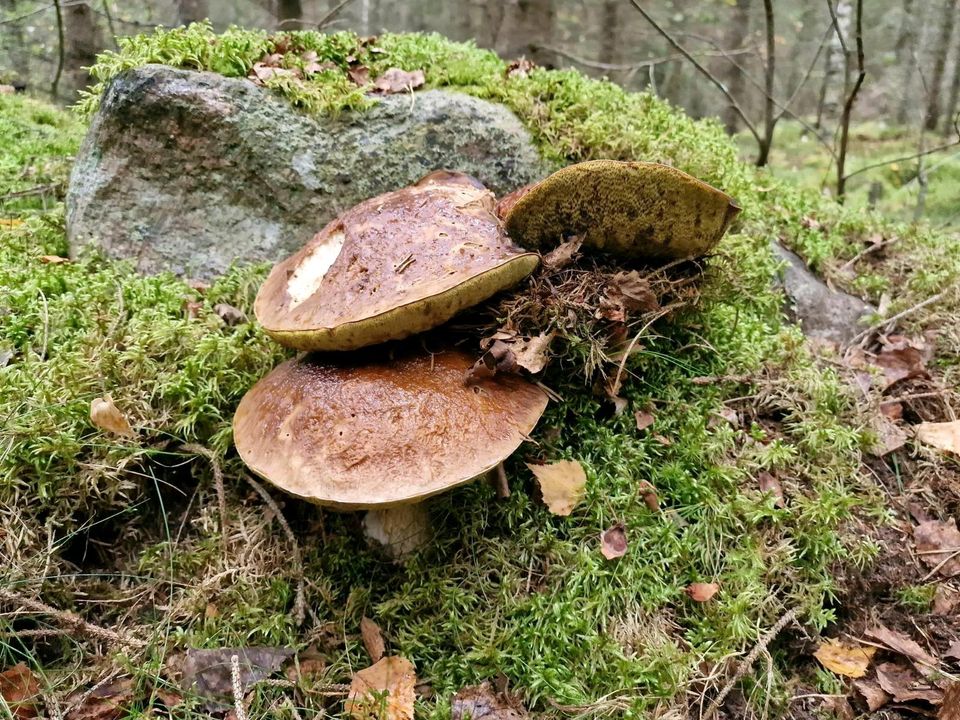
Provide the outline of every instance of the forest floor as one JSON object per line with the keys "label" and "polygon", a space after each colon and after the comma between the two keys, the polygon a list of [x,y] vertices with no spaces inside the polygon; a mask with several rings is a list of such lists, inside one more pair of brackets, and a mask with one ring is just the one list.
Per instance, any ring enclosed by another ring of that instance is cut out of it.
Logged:
{"label": "forest floor", "polygon": [[[0,95],[0,706],[8,717],[126,718],[143,717],[311,717],[342,712],[351,681],[384,652],[413,661],[417,680],[397,678],[422,717],[713,717],[934,716],[956,706],[960,671],[960,531],[960,469],[955,421],[960,411],[960,248],[952,234],[893,222],[799,188],[817,173],[792,171],[778,154],[772,172],[754,174],[715,125],[693,122],[660,103],[563,71],[504,79],[506,65],[487,54],[435,38],[382,37],[378,58],[511,105],[552,158],[663,158],[737,194],[745,214],[707,263],[696,305],[656,323],[629,361],[619,404],[584,380],[585,347],[572,343],[542,378],[557,394],[522,460],[577,460],[587,472],[586,494],[569,517],[555,517],[542,505],[534,478],[518,458],[506,465],[513,493],[502,500],[483,482],[457,489],[430,503],[434,541],[399,566],[365,543],[356,515],[324,511],[254,485],[232,447],[230,420],[242,393],[286,355],[252,322],[252,300],[267,267],[237,267],[206,288],[170,276],[140,277],[128,265],[90,253],[68,260],[62,202],[69,166],[85,127],[77,117],[38,103]],[[880,306],[874,323],[851,349],[810,342],[785,317],[769,240],[788,244],[828,281]],[[91,401],[109,395],[133,427],[133,435],[118,436],[90,421]],[[612,561],[602,554],[601,532],[623,525],[626,553]],[[214,44],[200,31],[177,47],[188,57]],[[255,60],[264,50],[262,39],[231,38]],[[320,57],[361,54],[345,47],[316,46]],[[359,717],[405,718],[405,706],[388,708]],[[228,322],[217,308],[225,304],[240,312]],[[232,667],[233,655],[260,668]],[[931,173],[929,198],[941,196]]]}

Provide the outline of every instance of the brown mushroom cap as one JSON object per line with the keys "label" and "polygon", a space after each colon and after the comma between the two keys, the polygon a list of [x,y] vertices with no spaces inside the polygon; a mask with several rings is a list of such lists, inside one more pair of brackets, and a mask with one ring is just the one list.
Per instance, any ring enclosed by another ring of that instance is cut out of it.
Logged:
{"label": "brown mushroom cap", "polygon": [[327,225],[302,250],[276,265],[257,296],[254,312],[267,333],[283,345],[304,350],[350,350],[408,336],[438,326],[456,314],[519,282],[534,270],[539,260],[535,254],[524,252],[507,238],[494,212],[494,196],[476,180],[459,172],[439,171],[425,176],[416,185],[363,202]]}
{"label": "brown mushroom cap", "polygon": [[631,259],[673,259],[699,256],[709,251],[719,240],[741,209],[730,196],[688,174],[669,166],[655,163],[597,160],[576,164],[562,169],[536,184],[518,189],[500,201],[497,210],[512,238],[525,247],[550,249],[572,235],[579,235],[586,246]]}
{"label": "brown mushroom cap", "polygon": [[404,350],[391,360],[369,352],[363,355],[311,356],[285,362],[262,379],[243,397],[233,421],[234,439],[240,457],[256,473],[291,494],[322,505],[350,510],[389,507],[418,501],[479,476],[509,456],[531,432],[547,405],[547,396],[535,385],[517,376],[500,376],[467,386],[463,380],[474,358],[456,349],[432,353]]}

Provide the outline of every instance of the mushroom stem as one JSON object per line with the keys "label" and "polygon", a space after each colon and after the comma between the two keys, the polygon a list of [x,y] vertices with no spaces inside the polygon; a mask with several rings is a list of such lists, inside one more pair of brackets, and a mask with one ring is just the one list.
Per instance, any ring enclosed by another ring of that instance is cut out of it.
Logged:
{"label": "mushroom stem", "polygon": [[413,503],[395,507],[369,510],[363,520],[364,532],[366,536],[382,544],[389,555],[398,560],[426,544],[430,535],[429,515],[424,503]]}

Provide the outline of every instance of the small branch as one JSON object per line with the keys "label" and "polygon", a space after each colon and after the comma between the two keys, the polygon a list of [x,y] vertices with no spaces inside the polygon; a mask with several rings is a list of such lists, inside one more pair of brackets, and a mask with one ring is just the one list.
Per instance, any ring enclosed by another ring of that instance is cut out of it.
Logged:
{"label": "small branch", "polygon": [[909,308],[879,322],[871,326],[856,336],[851,340],[850,345],[869,338],[872,334],[887,325],[903,318],[922,308],[934,303],[940,300],[945,295],[947,291],[942,291]]}
{"label": "small branch", "polygon": [[930,148],[919,151],[910,155],[890,159],[866,165],[846,175],[847,179],[876,168],[895,163],[903,162],[916,159],[958,146],[960,141],[960,113],[954,120],[954,128],[958,136],[956,140]]}
{"label": "small branch", "polygon": [[[841,117],[841,131],[839,149],[837,160],[837,194],[838,200],[842,201],[845,195],[846,181],[845,166],[849,137],[849,128],[853,106],[866,76],[862,25],[863,7],[863,0],[857,0],[855,23],[857,64],[858,74],[852,88],[847,96]],[[842,43],[843,38],[830,0],[828,0],[835,27]],[[849,54],[847,54],[846,61],[849,68]]]}
{"label": "small branch", "polygon": [[332,9],[317,22],[316,29],[322,29],[347,5],[354,0],[342,0],[339,4]]}
{"label": "small branch", "polygon": [[12,192],[2,196],[0,196],[0,203],[10,200],[25,197],[44,194],[49,191],[54,190],[59,186],[56,184],[47,184],[20,191]]}
{"label": "small branch", "polygon": [[813,58],[807,68],[804,74],[791,95],[781,107],[780,113],[775,117],[778,121],[788,112],[788,108],[796,98],[811,76],[815,68],[826,45],[827,40],[832,32],[832,25],[829,24],[821,39]]}
{"label": "small branch", "polygon": [[[556,47],[541,45],[531,45],[532,49],[540,51],[546,51],[566,58],[582,66],[594,69],[610,71],[621,71],[636,70],[685,59],[685,55],[677,54],[658,57],[635,63],[622,64],[606,63],[587,59]],[[722,57],[726,58],[739,55],[754,54],[754,50],[750,48],[741,48],[732,50],[705,51],[693,54],[697,57]]]}
{"label": "small branch", "polygon": [[758,143],[763,142],[756,127],[747,116],[744,110],[726,88],[722,82],[717,78],[690,53],[682,46],[644,10],[637,0],[630,0],[631,4],[658,33],[676,50],[683,56],[726,97],[737,114]]}

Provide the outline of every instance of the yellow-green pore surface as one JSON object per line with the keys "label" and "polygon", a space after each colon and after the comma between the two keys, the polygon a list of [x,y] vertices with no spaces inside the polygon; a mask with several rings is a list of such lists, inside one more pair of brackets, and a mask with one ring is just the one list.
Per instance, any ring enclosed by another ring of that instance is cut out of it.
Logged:
{"label": "yellow-green pore surface", "polygon": [[561,169],[523,193],[506,213],[503,220],[511,237],[525,247],[551,247],[574,235],[580,236],[586,246],[631,259],[670,259],[701,256],[713,248],[741,209],[727,194],[675,168],[655,163],[596,160],[577,164]]}
{"label": "yellow-green pore surface", "polygon": [[256,317],[272,337],[285,346],[305,350],[349,350],[406,337],[440,325],[458,313],[519,282],[534,270],[539,258],[516,247],[505,234],[494,213],[494,195],[480,185],[464,181],[467,176],[443,172],[428,175],[413,186],[370,199],[333,220],[300,251],[275,266],[260,292],[255,307]]}
{"label": "yellow-green pore surface", "polygon": [[[74,263],[44,264],[41,256],[66,252],[60,208],[45,212],[39,197],[1,211],[0,239],[0,522],[18,531],[0,536],[1,583],[155,643],[138,681],[151,688],[166,647],[301,646],[321,636],[332,681],[349,681],[351,670],[369,664],[357,630],[363,615],[379,622],[393,652],[409,657],[437,694],[420,705],[423,715],[448,718],[451,691],[500,674],[535,708],[615,699],[636,716],[685,705],[690,681],[702,676],[702,664],[745,651],[789,609],[799,606],[804,622],[821,629],[835,617],[836,568],[868,558],[871,546],[844,529],[857,507],[870,502],[870,486],[858,469],[864,439],[849,395],[833,372],[816,366],[780,315],[780,296],[771,287],[770,238],[778,237],[818,254],[820,263],[853,258],[873,232],[897,233],[898,247],[938,261],[902,275],[894,303],[915,304],[957,277],[941,260],[956,248],[944,235],[886,225],[862,212],[770,180],[739,161],[718,123],[693,121],[650,95],[630,93],[571,71],[534,70],[528,77],[506,76],[506,64],[491,53],[431,35],[383,35],[372,55],[353,36],[306,33],[294,37],[340,68],[344,79],[281,91],[297,103],[308,90],[326,112],[349,98],[345,59],[354,54],[378,73],[390,66],[424,70],[429,83],[504,102],[519,115],[546,156],[565,163],[596,158],[667,162],[735,195],[745,208],[741,224],[718,245],[697,310],[657,329],[627,363],[629,410],[653,409],[656,432],[638,433],[632,411],[615,416],[574,371],[584,365],[581,357],[557,358],[544,382],[563,398],[550,406],[534,434],[542,459],[578,459],[587,470],[586,496],[569,518],[552,517],[536,500],[536,486],[522,462],[507,463],[513,494],[502,502],[481,482],[457,488],[428,502],[436,540],[401,568],[366,547],[357,519],[286,499],[282,506],[299,539],[309,606],[322,625],[303,628],[291,616],[296,579],[289,546],[250,495],[241,462],[232,451],[231,420],[241,397],[283,357],[255,321],[226,326],[212,308],[226,302],[252,317],[253,298],[268,268],[236,268],[202,294],[173,276],[139,277],[126,265],[87,255]],[[265,33],[195,27],[126,40],[94,70],[101,80],[136,64],[158,61],[241,76],[275,43]],[[32,171],[55,172],[80,140],[76,125],[57,110],[0,95],[0,182],[20,190]],[[9,640],[0,646],[0,666],[26,661],[46,679],[91,666],[86,643]],[[773,680],[746,678],[743,692],[758,711],[787,714],[786,659],[775,651]],[[139,433],[136,439],[113,438],[90,425],[89,402],[108,392]],[[224,557],[210,463],[181,449],[183,443],[202,443],[220,456],[227,488],[229,557]],[[604,561],[598,547],[600,532],[618,522],[625,523],[629,552],[617,562]],[[777,474],[787,496],[784,508],[760,492],[755,476],[760,470]],[[721,590],[709,604],[692,603],[683,588],[696,581],[719,581]],[[269,687],[256,694],[251,714],[264,713],[287,690]],[[703,376],[776,378],[773,384],[693,381]],[[642,499],[645,482],[656,487],[662,511],[651,512]]]}

